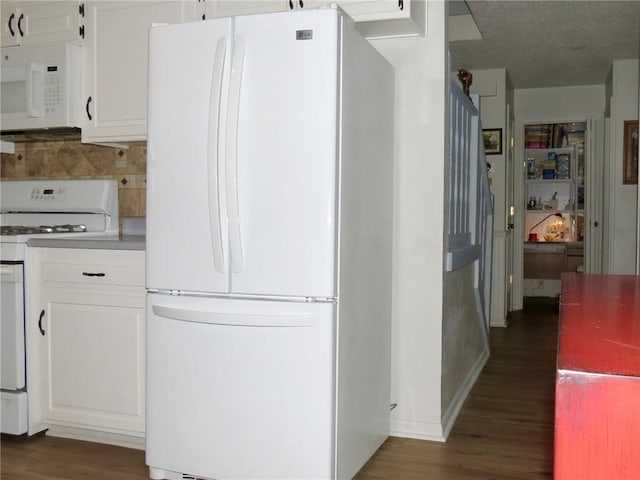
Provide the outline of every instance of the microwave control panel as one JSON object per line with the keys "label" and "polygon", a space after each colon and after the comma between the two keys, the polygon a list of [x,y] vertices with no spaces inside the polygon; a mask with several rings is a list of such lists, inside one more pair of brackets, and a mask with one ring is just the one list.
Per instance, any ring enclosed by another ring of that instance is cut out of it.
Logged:
{"label": "microwave control panel", "polygon": [[44,79],[44,104],[45,114],[48,115],[54,113],[59,108],[61,101],[61,83],[59,67],[55,65],[45,66]]}

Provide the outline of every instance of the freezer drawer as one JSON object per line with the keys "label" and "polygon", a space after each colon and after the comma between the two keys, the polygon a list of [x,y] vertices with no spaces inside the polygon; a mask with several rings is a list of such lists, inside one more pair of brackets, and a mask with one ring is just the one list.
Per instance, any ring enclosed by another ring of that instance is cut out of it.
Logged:
{"label": "freezer drawer", "polygon": [[256,478],[267,479],[332,478],[334,474],[335,346],[335,306],[331,303],[307,303],[223,299],[147,294],[147,461],[153,478],[162,478],[163,472],[175,472],[209,478],[240,479]]}

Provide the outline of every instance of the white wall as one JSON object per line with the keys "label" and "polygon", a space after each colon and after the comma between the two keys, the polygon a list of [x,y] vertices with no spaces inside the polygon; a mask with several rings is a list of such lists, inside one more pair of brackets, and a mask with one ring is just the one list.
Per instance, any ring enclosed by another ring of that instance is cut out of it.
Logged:
{"label": "white wall", "polygon": [[605,104],[605,85],[589,85],[587,86],[557,87],[550,88],[520,89],[515,89],[515,117],[517,122],[527,123],[536,122],[564,122],[576,120],[583,120],[589,117],[604,116]]}
{"label": "white wall", "polygon": [[407,437],[442,440],[441,396],[444,238],[444,214],[445,138],[449,135],[446,119],[446,103],[448,87],[445,3],[438,0],[427,4],[427,36],[371,41],[373,45],[394,65],[396,74],[396,127],[394,221],[394,294],[392,334],[392,376],[391,399],[397,406],[392,413],[392,435]]}
{"label": "white wall", "polygon": [[638,244],[637,229],[638,189],[637,185],[623,185],[623,162],[624,120],[638,120],[638,91],[639,87],[638,68],[638,60],[618,60],[613,62],[610,107],[611,116],[610,127],[611,136],[610,140],[609,187],[609,253],[605,258],[609,261],[604,266],[606,273],[629,274],[635,273],[637,242]]}

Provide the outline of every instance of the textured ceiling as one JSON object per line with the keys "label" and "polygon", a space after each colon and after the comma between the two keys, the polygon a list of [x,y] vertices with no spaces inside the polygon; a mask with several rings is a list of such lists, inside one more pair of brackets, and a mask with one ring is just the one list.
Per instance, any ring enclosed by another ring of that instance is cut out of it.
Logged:
{"label": "textured ceiling", "polygon": [[482,36],[482,40],[450,41],[451,60],[453,71],[464,68],[470,71],[493,68],[506,68],[514,88],[534,88],[560,86],[599,84],[605,83],[613,60],[639,58],[640,44],[640,0],[618,1],[539,0],[535,1],[467,0],[467,5]]}

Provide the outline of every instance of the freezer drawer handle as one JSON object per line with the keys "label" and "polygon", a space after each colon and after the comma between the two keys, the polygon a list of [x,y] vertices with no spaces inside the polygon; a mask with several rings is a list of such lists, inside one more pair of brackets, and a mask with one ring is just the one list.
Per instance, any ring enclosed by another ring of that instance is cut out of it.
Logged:
{"label": "freezer drawer handle", "polygon": [[91,277],[105,277],[106,274],[102,272],[82,272],[83,277],[84,276]]}
{"label": "freezer drawer handle", "polygon": [[248,314],[232,314],[190,310],[169,307],[158,305],[152,305],[153,314],[162,317],[177,320],[226,326],[253,327],[310,327],[315,326],[314,316],[302,314],[290,315]]}

